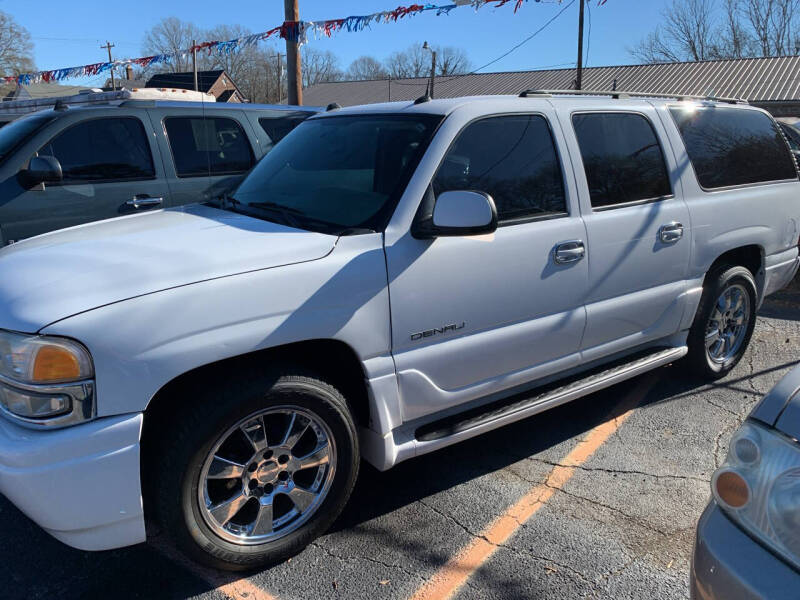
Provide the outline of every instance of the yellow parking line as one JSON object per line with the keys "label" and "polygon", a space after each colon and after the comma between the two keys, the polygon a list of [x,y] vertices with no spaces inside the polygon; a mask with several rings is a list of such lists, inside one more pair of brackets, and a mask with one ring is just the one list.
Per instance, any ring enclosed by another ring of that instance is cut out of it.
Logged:
{"label": "yellow parking line", "polygon": [[232,600],[240,600],[244,598],[248,600],[276,600],[275,597],[266,592],[252,583],[247,579],[236,575],[223,573],[201,566],[185,557],[169,544],[156,539],[149,542],[151,546],[172,561],[181,565],[193,574]]}
{"label": "yellow parking line", "polygon": [[616,408],[615,412],[621,412],[620,416],[611,419],[592,429],[562,461],[550,471],[544,483],[537,485],[495,520],[444,566],[412,596],[410,600],[445,600],[451,598],[476,571],[527,521],[559,490],[569,481],[579,467],[589,459],[632,413],[634,409],[645,397],[656,381],[655,375],[646,375],[636,387]]}

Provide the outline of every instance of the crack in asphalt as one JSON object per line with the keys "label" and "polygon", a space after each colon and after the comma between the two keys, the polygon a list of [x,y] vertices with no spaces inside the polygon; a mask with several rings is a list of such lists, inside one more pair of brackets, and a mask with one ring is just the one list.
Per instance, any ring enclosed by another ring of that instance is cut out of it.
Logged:
{"label": "crack in asphalt", "polygon": [[498,546],[491,541],[484,535],[475,532],[452,516],[420,499],[416,501],[436,514],[450,521],[460,528],[472,538],[481,539],[493,546]]}
{"label": "crack in asphalt", "polygon": [[372,557],[357,555],[359,556],[345,556],[337,554],[332,551],[315,540],[308,545],[317,548],[330,557],[343,562],[360,562],[362,561],[376,564],[388,569],[397,570],[407,575],[425,582],[426,580],[423,576],[400,565],[384,562]]}
{"label": "crack in asphalt", "polygon": [[572,468],[588,472],[602,472],[610,474],[635,475],[639,475],[657,479],[670,479],[690,481],[694,481],[702,483],[708,483],[708,479],[689,475],[658,474],[635,470],[620,469],[599,467],[590,467],[567,464],[551,461],[536,457],[528,457],[529,460],[556,467]]}

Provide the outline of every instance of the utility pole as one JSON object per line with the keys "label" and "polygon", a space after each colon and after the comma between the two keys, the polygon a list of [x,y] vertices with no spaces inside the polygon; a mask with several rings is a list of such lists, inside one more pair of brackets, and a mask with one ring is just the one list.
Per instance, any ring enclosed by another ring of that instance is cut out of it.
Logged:
{"label": "utility pole", "polygon": [[[292,41],[287,38],[286,42],[287,54],[287,74],[288,96],[288,104],[293,105],[302,105],[302,72],[301,59],[299,51],[299,41]],[[284,0],[285,10],[285,21],[295,22],[299,22],[299,15],[298,0]]]}
{"label": "utility pole", "polygon": [[430,78],[429,93],[431,98],[434,98],[435,75],[436,71],[436,52],[425,40],[423,47],[424,50],[429,50],[432,55],[432,61]]}
{"label": "utility pole", "polygon": [[576,90],[582,90],[583,62],[584,25],[584,20],[585,0],[580,0],[579,19],[578,57],[577,64],[577,71]]}
{"label": "utility pole", "polygon": [[[105,46],[100,46],[101,49],[107,49],[108,53],[108,59],[111,64],[113,61],[111,52],[111,48],[115,47],[114,45],[107,41]],[[114,70],[113,65],[111,68],[111,76],[112,90],[116,89],[115,83]]]}
{"label": "utility pole", "polygon": [[276,55],[278,63],[278,87],[277,85],[278,92],[278,104],[282,103],[282,87],[283,69],[282,56],[279,52]]}
{"label": "utility pole", "polygon": [[193,74],[194,90],[199,91],[198,81],[197,60],[197,45],[196,40],[192,40],[192,58]]}

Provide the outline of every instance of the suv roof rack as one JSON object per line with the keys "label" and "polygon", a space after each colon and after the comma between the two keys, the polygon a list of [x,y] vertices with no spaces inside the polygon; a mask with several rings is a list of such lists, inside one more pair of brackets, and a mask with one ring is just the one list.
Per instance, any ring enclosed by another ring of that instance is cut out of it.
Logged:
{"label": "suv roof rack", "polygon": [[704,96],[673,94],[630,92],[618,90],[593,90],[589,91],[585,90],[543,90],[529,89],[520,93],[519,97],[525,98],[532,97],[552,97],[558,95],[591,96],[608,96],[614,99],[641,98],[664,98],[673,99],[681,101],[686,100],[699,100],[712,101],[733,104],[749,104],[747,100],[736,98],[730,98],[710,96]]}

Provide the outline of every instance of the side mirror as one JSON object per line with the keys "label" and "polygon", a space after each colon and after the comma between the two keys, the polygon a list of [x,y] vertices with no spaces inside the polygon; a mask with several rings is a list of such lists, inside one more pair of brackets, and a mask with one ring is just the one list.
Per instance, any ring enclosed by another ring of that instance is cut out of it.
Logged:
{"label": "side mirror", "polygon": [[31,158],[28,168],[21,173],[26,181],[29,185],[37,185],[41,183],[56,183],[62,181],[63,177],[62,167],[56,158],[49,156],[39,156]]}
{"label": "side mirror", "polygon": [[448,191],[439,195],[435,203],[432,218],[427,227],[418,230],[416,237],[430,238],[450,236],[468,236],[492,233],[497,230],[497,212],[493,199],[486,193],[474,191]]}

